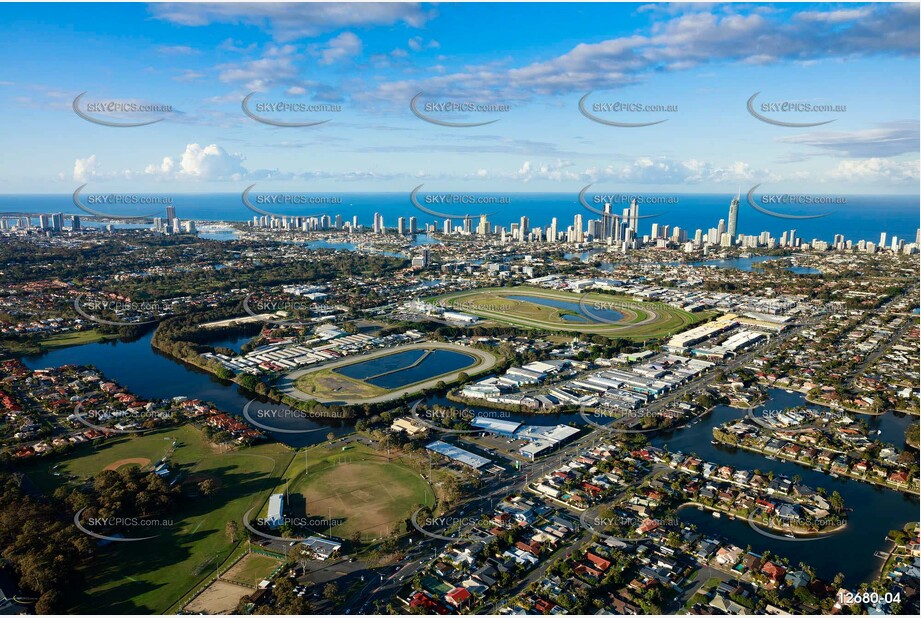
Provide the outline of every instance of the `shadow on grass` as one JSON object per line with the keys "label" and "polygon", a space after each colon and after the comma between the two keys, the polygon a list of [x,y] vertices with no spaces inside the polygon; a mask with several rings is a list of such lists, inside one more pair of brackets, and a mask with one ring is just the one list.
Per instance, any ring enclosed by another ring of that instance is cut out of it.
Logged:
{"label": "shadow on grass", "polygon": [[[258,506],[256,499],[242,502],[247,496],[263,496],[276,485],[278,478],[271,473],[243,472],[236,466],[230,465],[199,470],[202,474],[220,479],[220,486],[212,496],[195,498],[183,497],[178,510],[163,516],[174,521],[174,525],[152,540],[133,543],[114,543],[97,549],[97,557],[83,569],[88,586],[75,592],[74,610],[79,613],[162,613],[225,560],[235,548],[226,538],[224,527],[228,521],[239,521],[248,506]],[[203,518],[223,509],[227,510],[226,516],[205,526],[204,520],[193,524],[195,519]],[[161,589],[163,594],[146,602],[136,602],[138,596],[148,596]],[[185,565],[193,556],[197,561]]]}

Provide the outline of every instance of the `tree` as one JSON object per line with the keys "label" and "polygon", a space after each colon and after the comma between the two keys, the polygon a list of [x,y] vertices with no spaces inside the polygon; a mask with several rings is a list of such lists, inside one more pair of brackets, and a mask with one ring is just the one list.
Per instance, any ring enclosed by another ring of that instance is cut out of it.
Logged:
{"label": "tree", "polygon": [[819,602],[818,598],[806,586],[802,586],[794,590],[794,595],[801,603],[814,606]]}
{"label": "tree", "polygon": [[61,602],[61,596],[58,590],[48,590],[40,596],[35,605],[35,610],[37,614],[52,614],[59,613]]}
{"label": "tree", "polygon": [[198,485],[198,489],[202,496],[208,497],[214,494],[217,489],[216,482],[212,479],[208,478],[201,481]]}
{"label": "tree", "polygon": [[251,391],[255,391],[256,388],[260,382],[256,376],[249,374],[244,373],[237,378],[237,382],[244,388]]}
{"label": "tree", "polygon": [[339,589],[337,585],[333,582],[329,582],[324,586],[323,591],[323,598],[327,600],[334,600],[338,597],[339,593]]}
{"label": "tree", "polygon": [[332,441],[335,437],[335,434],[331,431],[327,433],[326,437],[327,441],[332,442]]}
{"label": "tree", "polygon": [[452,504],[460,498],[460,487],[457,478],[450,474],[442,483],[442,488],[444,501],[449,504]]}
{"label": "tree", "polygon": [[836,512],[840,512],[844,506],[844,500],[838,491],[834,491],[829,499],[829,501],[833,508]]}
{"label": "tree", "polygon": [[236,521],[231,520],[226,523],[225,528],[225,534],[228,538],[229,542],[234,543],[239,540],[239,527]]}

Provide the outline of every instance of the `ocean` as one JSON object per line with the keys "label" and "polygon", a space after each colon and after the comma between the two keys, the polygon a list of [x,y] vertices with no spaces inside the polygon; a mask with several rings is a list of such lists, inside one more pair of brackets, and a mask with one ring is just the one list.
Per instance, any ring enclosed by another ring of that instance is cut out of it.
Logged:
{"label": "ocean", "polygon": [[[739,208],[738,231],[743,234],[755,235],[767,230],[776,239],[786,230],[796,229],[798,237],[809,241],[815,238],[831,242],[836,234],[843,234],[845,239],[879,241],[881,232],[913,243],[921,223],[921,209],[918,196],[843,196],[847,203],[824,206],[806,205],[763,205],[755,194],[756,203],[776,212],[799,215],[829,212],[827,216],[815,219],[781,219],[764,214],[751,207],[743,194]],[[453,215],[453,225],[460,225],[465,214],[489,213],[489,223],[507,226],[527,215],[531,227],[546,227],[554,216],[558,219],[558,230],[565,231],[577,213],[582,215],[583,224],[600,217],[580,204],[578,194],[544,193],[512,193],[506,194],[468,193],[473,196],[507,198],[507,203],[483,206],[437,205],[423,202],[426,208]],[[416,208],[406,193],[315,193],[315,197],[338,198],[339,204],[322,206],[307,205],[268,206],[262,202],[257,207],[279,215],[298,216],[342,215],[344,221],[351,221],[354,215],[366,227],[372,226],[374,212],[382,214],[386,227],[396,227],[397,217],[416,217],[419,229],[428,223],[440,223],[441,219]],[[649,234],[653,224],[682,227],[692,238],[695,230],[716,227],[720,218],[728,221],[730,194],[645,194],[646,198],[668,198],[664,204],[640,205],[640,216],[656,215],[639,220],[639,235]],[[178,218],[202,221],[251,221],[256,214],[245,206],[239,193],[170,194]],[[71,195],[0,195],[0,213],[61,213],[87,215],[73,204]],[[115,214],[164,216],[165,206],[160,204],[151,206],[92,206],[95,210]],[[618,202],[612,210],[617,214],[628,204]],[[587,200],[595,205],[589,193]]]}

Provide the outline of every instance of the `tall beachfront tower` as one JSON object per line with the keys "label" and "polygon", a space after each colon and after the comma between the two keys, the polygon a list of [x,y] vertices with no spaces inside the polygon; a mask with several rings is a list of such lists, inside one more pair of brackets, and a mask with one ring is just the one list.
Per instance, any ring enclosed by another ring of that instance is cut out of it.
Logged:
{"label": "tall beachfront tower", "polygon": [[729,211],[728,224],[728,233],[734,242],[737,235],[738,215],[740,199],[740,190],[736,197],[731,200]]}

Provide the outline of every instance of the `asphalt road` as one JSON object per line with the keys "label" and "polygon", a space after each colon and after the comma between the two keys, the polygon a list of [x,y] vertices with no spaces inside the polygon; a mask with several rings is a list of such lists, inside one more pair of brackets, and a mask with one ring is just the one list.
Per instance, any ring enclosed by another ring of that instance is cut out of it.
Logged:
{"label": "asphalt road", "polygon": [[[491,511],[496,501],[508,495],[522,491],[528,482],[543,475],[583,450],[588,446],[604,439],[596,430],[575,440],[554,453],[517,471],[511,470],[503,474],[486,480],[485,485],[478,494],[457,508],[471,514]],[[418,542],[401,567],[396,567],[388,574],[378,575],[379,580],[371,582],[343,606],[343,611],[362,613],[373,611],[374,602],[388,603],[401,586],[436,557],[450,542],[430,538],[418,540],[420,535],[414,535]],[[802,328],[816,324],[821,318],[820,314],[775,336],[767,343],[743,354],[719,366],[725,373],[729,373],[749,363],[756,356],[765,354],[783,343]],[[539,579],[550,565],[560,556],[578,550],[594,537],[587,532],[582,532],[545,559],[518,584],[504,595],[507,600],[529,584]],[[714,379],[714,371],[710,371],[646,406],[647,410],[656,411],[680,399],[687,393],[693,394],[710,386]],[[709,569],[715,576],[727,577],[724,573],[704,566],[701,570]]]}

